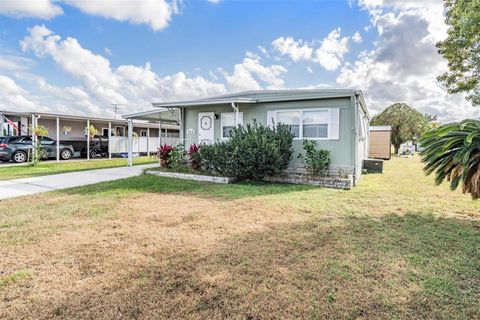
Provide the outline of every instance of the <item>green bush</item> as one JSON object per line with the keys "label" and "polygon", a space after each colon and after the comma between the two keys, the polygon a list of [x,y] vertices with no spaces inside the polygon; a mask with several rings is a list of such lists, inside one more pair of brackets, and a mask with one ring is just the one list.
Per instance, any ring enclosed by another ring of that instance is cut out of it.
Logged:
{"label": "green bush", "polygon": [[189,167],[188,166],[188,160],[187,153],[183,145],[178,145],[172,149],[168,156],[168,160],[169,166],[172,170],[179,172],[181,172],[188,171]]}
{"label": "green bush", "polygon": [[325,175],[331,163],[330,155],[330,151],[327,150],[317,149],[317,142],[310,140],[303,140],[303,147],[305,151],[305,156],[299,154],[298,158],[304,158],[306,169],[309,174],[314,175]]}
{"label": "green bush", "polygon": [[275,129],[259,124],[255,120],[253,124],[249,124],[245,126],[240,126],[231,130],[229,140],[216,143],[212,145],[202,146],[200,150],[204,170],[220,173],[221,175],[235,177],[240,180],[260,180],[264,177],[279,174],[286,169],[293,153],[292,144],[293,136],[288,125],[280,125]]}

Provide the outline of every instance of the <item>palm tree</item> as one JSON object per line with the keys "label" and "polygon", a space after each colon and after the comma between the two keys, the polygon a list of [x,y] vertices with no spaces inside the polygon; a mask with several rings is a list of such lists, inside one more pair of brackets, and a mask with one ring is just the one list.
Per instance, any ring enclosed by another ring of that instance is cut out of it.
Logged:
{"label": "palm tree", "polygon": [[423,149],[420,153],[422,160],[425,164],[424,170],[427,176],[435,172],[435,181],[437,185],[441,184],[446,178],[450,183],[450,189],[455,190],[462,182],[462,188],[464,193],[470,193],[473,199],[476,200],[480,198],[480,121],[468,119],[458,123],[447,124],[439,127],[424,134],[420,140]]}

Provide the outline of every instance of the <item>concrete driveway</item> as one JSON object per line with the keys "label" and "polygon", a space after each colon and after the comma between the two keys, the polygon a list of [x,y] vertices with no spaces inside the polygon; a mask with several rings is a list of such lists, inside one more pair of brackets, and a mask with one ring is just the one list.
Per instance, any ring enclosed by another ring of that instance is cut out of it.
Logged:
{"label": "concrete driveway", "polygon": [[131,167],[121,167],[105,169],[100,169],[74,172],[37,177],[17,179],[13,180],[0,181],[0,200],[51,191],[93,184],[103,182],[127,178],[140,175],[144,169],[158,166],[158,164],[150,164],[146,165],[139,165]]}

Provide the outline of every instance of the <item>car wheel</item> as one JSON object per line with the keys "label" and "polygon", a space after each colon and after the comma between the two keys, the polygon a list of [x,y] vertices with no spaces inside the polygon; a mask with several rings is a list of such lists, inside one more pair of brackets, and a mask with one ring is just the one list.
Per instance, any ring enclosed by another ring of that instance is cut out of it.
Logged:
{"label": "car wheel", "polygon": [[22,163],[27,161],[27,154],[25,152],[21,151],[16,151],[12,156],[12,160],[16,163]]}
{"label": "car wheel", "polygon": [[69,160],[72,156],[72,152],[68,149],[63,149],[60,154],[62,160]]}
{"label": "car wheel", "polygon": [[91,150],[90,153],[90,158],[96,158],[97,156],[97,152],[95,150]]}

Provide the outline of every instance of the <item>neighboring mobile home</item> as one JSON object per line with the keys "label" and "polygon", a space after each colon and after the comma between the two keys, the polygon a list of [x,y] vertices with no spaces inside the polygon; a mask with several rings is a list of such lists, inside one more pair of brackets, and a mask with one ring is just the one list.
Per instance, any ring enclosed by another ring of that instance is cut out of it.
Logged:
{"label": "neighboring mobile home", "polygon": [[280,123],[288,124],[295,135],[294,144],[295,153],[290,165],[292,168],[301,167],[303,163],[301,159],[297,159],[297,154],[303,151],[302,139],[311,139],[318,142],[318,148],[325,149],[331,151],[332,168],[331,172],[335,172],[339,175],[352,175],[355,181],[359,180],[362,170],[362,160],[367,158],[368,152],[369,123],[370,117],[361,91],[353,90],[340,90],[327,89],[323,90],[269,90],[251,91],[186,101],[152,103],[156,109],[123,116],[130,120],[137,119],[141,120],[162,119],[166,121],[176,121],[180,126],[180,140],[187,146],[194,143],[211,143],[228,139],[230,129],[237,125],[252,123],[255,119],[258,123],[269,125]]}
{"label": "neighboring mobile home", "polygon": [[[31,128],[37,125],[42,125],[48,129],[48,137],[65,144],[69,144],[73,145],[78,156],[82,147],[87,158],[91,152],[86,152],[87,140],[87,127],[92,126],[99,131],[99,136],[108,141],[109,156],[118,156],[123,153],[127,154],[127,121],[123,119],[114,119],[74,115],[58,114],[35,112],[0,111],[0,136],[23,135],[31,135]],[[148,122],[143,121],[133,123],[133,130],[138,138],[134,139],[132,143],[133,152],[142,154],[155,153],[159,145],[166,142],[168,143],[177,142],[179,135],[179,127],[175,124],[162,124],[161,127],[162,134],[160,138],[159,133],[160,122],[152,120]]]}

